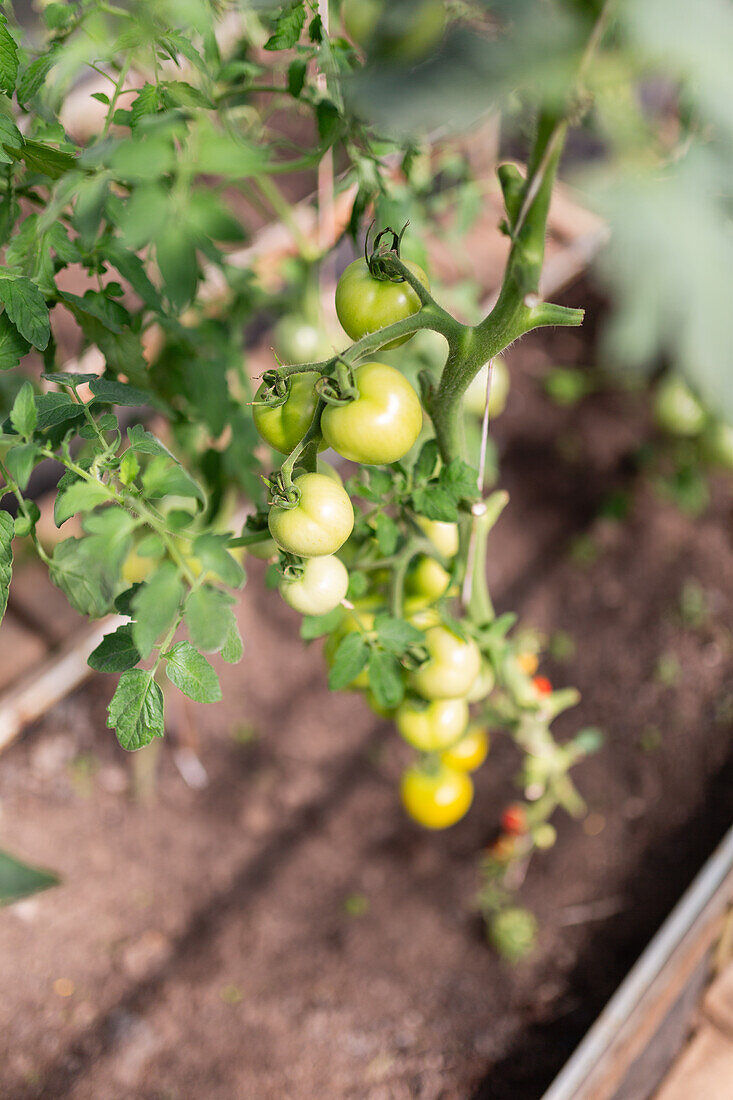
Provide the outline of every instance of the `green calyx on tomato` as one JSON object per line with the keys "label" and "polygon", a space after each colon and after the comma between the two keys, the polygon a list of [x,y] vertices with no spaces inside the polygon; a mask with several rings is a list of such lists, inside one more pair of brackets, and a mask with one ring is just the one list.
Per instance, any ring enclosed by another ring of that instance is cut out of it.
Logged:
{"label": "green calyx on tomato", "polygon": [[413,747],[424,752],[435,752],[444,750],[458,741],[466,730],[469,718],[468,704],[463,698],[435,700],[423,706],[417,701],[406,700],[397,708],[395,719],[400,735]]}
{"label": "green calyx on tomato", "polygon": [[466,697],[478,675],[481,667],[481,655],[477,645],[472,639],[463,640],[445,626],[436,626],[428,629],[425,634],[425,643],[428,653],[428,660],[419,668],[410,674],[410,682],[413,689],[425,698],[430,700]]}
{"label": "green calyx on tomato", "polygon": [[325,442],[345,458],[367,465],[384,465],[400,460],[415,444],[422,427],[422,409],[418,395],[410,384],[398,370],[385,364],[369,361],[354,371],[354,381],[358,396],[344,404],[328,405],[321,415],[321,428]]}
{"label": "green calyx on tomato", "polygon": [[284,398],[268,403],[265,398],[272,393],[271,387],[264,381],[257,391],[253,408],[254,424],[261,437],[274,449],[284,454],[290,454],[308,431],[314,416],[318,399],[315,389],[315,382],[319,376],[313,372],[292,375],[286,379],[286,393]]}
{"label": "green calyx on tomato", "polygon": [[347,570],[341,561],[333,555],[324,555],[306,559],[297,576],[292,577],[284,576],[279,585],[280,595],[290,607],[304,615],[324,615],[336,608],[346,596],[349,579]]}
{"label": "green calyx on tomato", "polygon": [[[407,282],[376,277],[372,272],[366,259],[360,258],[351,263],[345,270],[338,281],[335,297],[336,312],[341,325],[352,340],[356,341],[393,323],[408,318],[420,310],[421,304],[417,295]],[[428,275],[417,264],[403,259],[404,264],[429,291]],[[383,348],[394,348],[406,342],[411,337],[408,335],[386,343]]]}
{"label": "green calyx on tomato", "polygon": [[271,506],[268,523],[271,535],[281,549],[301,557],[312,557],[334,554],[348,538],[354,526],[354,513],[350,498],[343,488],[325,474],[307,473],[294,478],[293,485],[296,502],[289,507],[277,503]]}
{"label": "green calyx on tomato", "polygon": [[413,63],[425,58],[437,45],[444,35],[446,16],[444,0],[344,0],[341,11],[344,28],[350,39],[361,48],[394,63]]}
{"label": "green calyx on tomato", "polygon": [[401,784],[401,796],[404,807],[411,818],[425,828],[438,830],[449,827],[465,816],[473,801],[473,783],[466,771],[459,771],[441,764],[436,768],[427,769],[416,766],[409,769],[404,773]]}

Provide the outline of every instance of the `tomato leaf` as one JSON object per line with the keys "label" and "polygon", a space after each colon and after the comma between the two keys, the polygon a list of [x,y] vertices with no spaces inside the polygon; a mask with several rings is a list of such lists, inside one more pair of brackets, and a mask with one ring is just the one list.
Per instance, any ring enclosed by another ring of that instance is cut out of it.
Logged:
{"label": "tomato leaf", "polygon": [[52,582],[64,592],[71,605],[82,614],[97,619],[108,611],[112,600],[117,579],[118,561],[107,555],[105,542],[98,537],[91,536],[80,539],[74,538],[65,540],[56,546],[49,566],[49,574]]}
{"label": "tomato leaf", "polygon": [[6,313],[1,313],[0,318],[0,370],[7,370],[17,366],[21,359],[30,349],[30,344],[19,332],[9,319]]}
{"label": "tomato leaf", "polygon": [[369,659],[370,646],[365,637],[361,633],[353,632],[344,637],[336,651],[333,663],[329,673],[328,685],[331,690],[340,690],[348,686],[358,675],[366,665]]}
{"label": "tomato leaf", "polygon": [[237,664],[242,658],[244,649],[242,640],[234,613],[230,610],[228,631],[226,639],[220,651],[222,659],[229,664]]}
{"label": "tomato leaf", "polygon": [[292,48],[297,44],[305,24],[306,14],[304,0],[291,0],[277,18],[274,31],[270,38],[265,44],[264,48],[269,51],[277,51]]}
{"label": "tomato leaf", "polygon": [[17,393],[10,414],[10,420],[12,425],[17,433],[27,439],[33,434],[38,420],[33,384],[27,380]]}
{"label": "tomato leaf", "polygon": [[34,443],[30,442],[13,447],[6,454],[5,461],[9,471],[21,491],[26,489],[31,475],[36,464],[41,459],[41,452]]}
{"label": "tomato leaf", "polygon": [[167,561],[146,581],[135,595],[132,604],[135,621],[132,632],[134,642],[143,658],[148,658],[156,641],[165,630],[170,627],[179,609],[183,595],[183,586],[179,578],[176,566]]}
{"label": "tomato leaf", "polygon": [[101,642],[92,652],[87,659],[87,664],[95,671],[106,673],[118,673],[126,671],[136,666],[142,657],[133,641],[131,624],[123,624],[115,631],[104,636]]}
{"label": "tomato leaf", "polygon": [[195,539],[193,546],[193,555],[200,561],[203,572],[212,572],[226,585],[236,589],[241,587],[245,581],[245,571],[232,555],[226,547],[230,536],[207,533]]}
{"label": "tomato leaf", "polygon": [[399,664],[396,658],[388,652],[373,651],[370,656],[368,669],[369,675],[369,684],[377,703],[383,708],[391,709],[399,705],[404,696],[404,683]]}
{"label": "tomato leaf", "polygon": [[162,691],[150,672],[142,669],[133,669],[123,673],[108,708],[107,726],[115,729],[120,746],[129,751],[134,751],[150,743],[153,739],[164,735],[164,703]]}
{"label": "tomato leaf", "polygon": [[90,390],[99,401],[116,405],[129,407],[150,405],[155,403],[155,399],[151,394],[128,384],[105,378],[95,378],[90,384]]}
{"label": "tomato leaf", "polygon": [[109,501],[109,491],[101,482],[93,481],[78,480],[57,495],[54,502],[54,520],[57,527],[61,526],[65,521],[78,512],[86,512],[103,503]]}
{"label": "tomato leaf", "polygon": [[193,643],[196,648],[205,652],[219,651],[230,639],[232,598],[221,590],[206,585],[192,591],[188,597],[185,608],[185,622]]}
{"label": "tomato leaf", "polygon": [[338,607],[325,614],[312,616],[304,616],[301,622],[300,633],[301,639],[309,641],[334,633],[342,618],[343,614],[342,608]]}
{"label": "tomato leaf", "polygon": [[5,16],[0,16],[0,87],[8,96],[12,95],[17,77],[19,64],[17,44],[7,28]]}
{"label": "tomato leaf", "polygon": [[22,337],[42,351],[48,344],[50,336],[50,328],[49,311],[42,293],[28,277],[10,272],[7,268],[0,268],[0,300],[4,304],[8,317],[16,327]]}
{"label": "tomato leaf", "polygon": [[14,535],[15,525],[12,517],[6,511],[0,511],[0,622],[2,621],[7,605],[12,574],[13,553],[12,542]]}
{"label": "tomato leaf", "polygon": [[213,703],[221,700],[222,694],[218,676],[209,662],[187,641],[182,641],[165,654],[166,662],[166,673],[170,681],[185,695],[195,701],[205,703]]}
{"label": "tomato leaf", "polygon": [[379,642],[384,649],[399,656],[411,646],[424,643],[424,635],[422,631],[403,619],[395,617],[385,613],[376,617],[374,627]]}
{"label": "tomato leaf", "polygon": [[397,546],[399,539],[399,528],[392,518],[383,512],[379,512],[375,519],[375,527],[377,540],[381,553],[387,556],[393,554]]}
{"label": "tomato leaf", "polygon": [[301,58],[297,58],[289,65],[287,76],[287,82],[289,94],[296,99],[299,98],[304,86],[307,66],[305,60]]}
{"label": "tomato leaf", "polygon": [[56,875],[48,871],[28,865],[19,861],[5,851],[0,851],[0,906],[7,905],[55,885],[60,881]]}

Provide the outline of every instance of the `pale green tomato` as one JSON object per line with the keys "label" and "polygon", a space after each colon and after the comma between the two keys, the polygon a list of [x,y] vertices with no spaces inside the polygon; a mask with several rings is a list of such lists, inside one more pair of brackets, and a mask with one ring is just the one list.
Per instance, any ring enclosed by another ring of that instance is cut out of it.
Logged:
{"label": "pale green tomato", "polygon": [[272,538],[263,538],[260,542],[253,543],[246,547],[246,552],[256,559],[268,561],[279,554],[278,547]]}
{"label": "pale green tomato", "polygon": [[[364,258],[358,258],[345,269],[338,282],[335,295],[336,312],[341,325],[352,340],[357,341],[367,334],[372,333],[418,312],[421,306],[418,296],[408,283],[376,278],[372,275]],[[427,275],[417,264],[403,259],[405,265],[428,290],[429,282]],[[412,333],[382,345],[384,349],[394,348],[406,342]]]}
{"label": "pale green tomato", "polygon": [[430,700],[466,697],[478,675],[481,665],[481,655],[476,643],[471,639],[463,640],[443,625],[427,629],[425,642],[428,652],[428,661],[410,675],[410,684],[417,693]]}
{"label": "pale green tomato", "polygon": [[325,615],[339,605],[346,595],[349,579],[347,569],[337,557],[328,555],[306,559],[302,574],[296,578],[283,577],[279,585],[279,590],[283,599],[290,607],[304,615]]}
{"label": "pale green tomato", "polygon": [[[290,454],[306,433],[313,419],[318,399],[314,388],[318,375],[312,372],[289,376],[288,394],[283,404],[276,406],[254,403],[253,408],[253,416],[255,427],[263,439],[273,448],[284,454]],[[267,388],[264,383],[259,388],[255,396],[255,402],[261,399]]]}
{"label": "pale green tomato", "polygon": [[461,739],[441,754],[441,761],[447,766],[459,771],[473,772],[483,764],[488,754],[489,748],[489,737],[486,731],[480,726],[473,723]]}
{"label": "pale green tomato", "polygon": [[431,601],[435,601],[448,592],[451,580],[450,575],[438,561],[421,554],[416,561],[406,580],[406,588],[411,595],[422,596]]}
{"label": "pale green tomato", "polygon": [[486,660],[482,660],[480,670],[469,691],[466,697],[469,703],[479,702],[488,697],[495,686],[495,676],[492,667]]}
{"label": "pale green tomato", "polygon": [[397,461],[405,455],[415,443],[422,428],[422,409],[418,395],[404,376],[392,366],[370,361],[357,368],[354,375],[359,396],[345,405],[328,405],[321,415],[321,428],[325,442],[345,458],[362,464],[381,465]]}
{"label": "pale green tomato", "polygon": [[657,387],[654,400],[654,417],[658,427],[671,434],[686,437],[696,436],[704,429],[707,417],[703,407],[682,378],[676,375],[668,374],[660,382]]}
{"label": "pale green tomato", "polygon": [[293,315],[282,318],[277,324],[273,334],[275,350],[282,361],[287,364],[313,363],[327,358],[333,353],[322,329],[312,323],[303,317]]}
{"label": "pale green tomato", "polygon": [[[502,357],[496,356],[493,362],[493,367],[489,405],[489,416],[490,420],[500,415],[505,410],[510,386],[510,378],[508,369]],[[485,364],[471,381],[464,395],[464,408],[469,412],[482,418],[485,410],[488,369],[488,364]]]}
{"label": "pale green tomato", "polygon": [[532,834],[532,838],[536,846],[540,849],[545,850],[550,848],[556,843],[557,835],[555,827],[549,823],[544,823],[537,826]]}
{"label": "pale green tomato", "polygon": [[442,829],[451,826],[465,816],[473,800],[473,783],[466,771],[459,771],[442,765],[436,769],[411,768],[404,773],[401,785],[401,796],[404,808],[416,822],[429,829]]}
{"label": "pale green tomato", "polygon": [[465,699],[439,699],[424,706],[406,699],[397,709],[395,719],[400,734],[407,742],[420,751],[431,752],[443,750],[457,741],[466,730],[469,718],[468,706]]}
{"label": "pale green tomato", "polygon": [[405,618],[413,625],[419,629],[424,630],[440,624],[440,616],[436,609],[428,604],[424,597],[407,597],[403,603],[403,610]]}
{"label": "pale green tomato", "polygon": [[417,517],[418,524],[439,553],[445,558],[452,558],[457,554],[459,547],[459,529],[456,523],[431,520],[424,517]]}
{"label": "pale green tomato", "polygon": [[330,463],[321,457],[317,457],[317,472],[332,479],[334,481],[341,486],[343,485],[343,480],[337,469]]}
{"label": "pale green tomato", "polygon": [[346,491],[327,476],[315,473],[307,473],[295,478],[293,484],[299,495],[298,503],[289,509],[274,504],[271,508],[268,522],[271,535],[281,549],[301,557],[313,557],[335,553],[350,536],[354,523],[353,507]]}

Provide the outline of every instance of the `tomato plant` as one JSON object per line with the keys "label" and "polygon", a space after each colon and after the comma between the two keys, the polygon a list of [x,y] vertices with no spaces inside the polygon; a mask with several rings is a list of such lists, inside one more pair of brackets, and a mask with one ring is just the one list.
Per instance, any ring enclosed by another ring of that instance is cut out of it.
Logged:
{"label": "tomato plant", "polygon": [[284,494],[279,502],[272,505],[269,515],[269,529],[273,539],[281,549],[295,555],[306,557],[335,554],[351,534],[354,522],[354,514],[351,502],[345,490],[326,475],[317,473],[303,473],[293,481],[289,496]]}
{"label": "tomato plant", "polygon": [[375,362],[369,362],[358,367],[354,373],[355,396],[344,404],[330,405],[322,412],[321,428],[325,442],[343,457],[362,464],[373,465],[385,465],[402,459],[416,442],[423,423],[422,408],[416,392],[407,380],[393,367]]}
{"label": "tomato plant", "polygon": [[[395,281],[384,274],[378,260],[359,259],[352,262],[342,274],[337,285],[335,303],[337,315],[346,333],[356,341],[391,324],[410,317],[419,311],[421,302],[412,280],[417,279],[424,288],[429,289],[428,275],[416,264],[406,260],[404,266],[413,278]],[[394,348],[406,342],[413,333],[406,333],[380,345],[384,349]]]}
{"label": "tomato plant", "polygon": [[312,421],[317,404],[317,396],[315,392],[313,379],[306,374],[288,379],[285,385],[286,393],[278,400],[265,402],[270,389],[264,382],[256,392],[253,410],[254,425],[261,436],[274,449],[284,454],[289,454],[304,436]]}

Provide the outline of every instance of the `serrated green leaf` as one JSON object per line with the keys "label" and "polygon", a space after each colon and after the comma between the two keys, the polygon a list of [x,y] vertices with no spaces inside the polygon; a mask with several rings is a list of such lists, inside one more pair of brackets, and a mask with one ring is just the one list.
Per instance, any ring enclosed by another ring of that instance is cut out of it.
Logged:
{"label": "serrated green leaf", "polygon": [[165,455],[177,462],[178,461],[172,453],[154,434],[148,431],[141,424],[137,424],[130,427],[127,432],[129,441],[134,450],[140,453],[152,455]]}
{"label": "serrated green leaf", "polygon": [[30,381],[26,381],[16,395],[10,414],[10,422],[18,434],[26,438],[30,438],[35,430],[38,418],[36,408],[34,388]]}
{"label": "serrated green leaf", "polygon": [[5,268],[0,270],[0,300],[4,304],[8,317],[16,327],[22,337],[35,347],[44,350],[48,344],[50,336],[50,328],[49,311],[42,293],[26,276],[14,274]]}
{"label": "serrated green leaf", "polygon": [[368,665],[369,685],[377,703],[385,709],[392,709],[401,703],[405,693],[404,680],[398,661],[392,654],[378,651],[373,651],[370,656]]}
{"label": "serrated green leaf", "polygon": [[183,225],[171,224],[156,237],[156,258],[163,281],[165,292],[172,305],[180,312],[195,296],[199,274],[195,243]]}
{"label": "serrated green leaf", "polygon": [[136,594],[142,586],[142,582],[136,582],[117,596],[114,601],[114,607],[117,612],[122,615],[133,616],[133,602]]}
{"label": "serrated green leaf", "polygon": [[302,58],[297,58],[288,66],[287,79],[288,92],[294,98],[299,98],[304,86],[307,67],[305,60]]}
{"label": "serrated green leaf", "polygon": [[420,630],[405,620],[390,615],[386,613],[377,616],[374,623],[374,628],[381,646],[385,649],[397,655],[402,655],[411,645],[418,645],[424,642],[424,635]]}
{"label": "serrated green leaf", "polygon": [[221,590],[206,585],[192,591],[188,597],[185,608],[185,623],[193,644],[196,648],[205,652],[214,652],[220,650],[229,638],[231,622],[231,597]]}
{"label": "serrated green leaf", "polygon": [[230,618],[228,631],[226,639],[221,649],[221,656],[223,660],[230,664],[235,664],[239,662],[243,655],[243,643],[236,619],[233,612],[230,611]]}
{"label": "serrated green leaf", "polygon": [[9,97],[13,93],[17,77],[19,64],[18,57],[18,46],[5,24],[5,16],[0,23],[0,87]]}
{"label": "serrated green leaf", "polygon": [[4,114],[0,113],[0,161],[3,163],[12,163],[13,159],[2,147],[6,144],[16,147],[21,146],[24,140],[19,130],[11,118]]}
{"label": "serrated green leaf", "polygon": [[45,372],[40,376],[44,379],[70,388],[79,385],[95,380],[99,376],[93,373],[57,372]]}
{"label": "serrated green leaf", "polygon": [[375,525],[377,541],[381,553],[386,556],[393,554],[397,546],[399,539],[399,528],[393,519],[383,512],[379,512],[375,519]]}
{"label": "serrated green leaf", "polygon": [[139,257],[133,252],[126,249],[118,240],[110,240],[105,243],[104,253],[106,258],[139,296],[145,305],[157,311],[161,311],[161,297],[156,288],[149,278]]}
{"label": "serrated green leaf", "polygon": [[193,555],[200,561],[203,573],[212,572],[226,585],[233,588],[240,588],[245,582],[245,571],[227,548],[229,536],[206,533],[195,540],[193,546]]}
{"label": "serrated green leaf", "polygon": [[135,751],[150,743],[153,739],[164,735],[164,703],[162,691],[150,672],[140,669],[133,669],[123,673],[108,708],[107,726],[115,729],[120,746],[129,751]]}
{"label": "serrated green leaf", "polygon": [[10,473],[21,491],[25,490],[35,466],[42,456],[38,448],[34,443],[30,442],[10,448],[5,457],[5,462]]}
{"label": "serrated green leaf", "polygon": [[105,294],[88,289],[82,297],[65,291],[59,291],[61,299],[66,303],[73,314],[78,318],[80,313],[85,314],[100,321],[102,325],[112,333],[120,335],[131,322],[130,314],[122,305]]}
{"label": "serrated green leaf", "polygon": [[437,440],[432,437],[424,443],[421,449],[414,467],[414,477],[416,481],[429,480],[433,475],[438,461],[439,451]]}
{"label": "serrated green leaf", "polygon": [[457,505],[452,493],[432,483],[427,487],[415,490],[413,494],[413,505],[417,513],[425,518],[447,522],[456,522],[459,517]]}
{"label": "serrated green leaf", "polygon": [[22,863],[5,851],[0,851],[0,906],[7,905],[55,885],[61,880],[51,872]]}
{"label": "serrated green leaf", "polygon": [[479,495],[476,470],[460,459],[455,459],[448,464],[442,467],[439,474],[439,486],[450,493],[458,504],[461,500],[475,500]]}
{"label": "serrated green leaf", "polygon": [[13,553],[12,542],[15,530],[15,525],[12,517],[6,511],[0,511],[0,622],[2,621],[7,605],[12,574]]}
{"label": "serrated green leaf", "polygon": [[94,508],[98,505],[110,501],[109,491],[101,482],[93,481],[78,480],[56,496],[54,503],[54,519],[56,526],[60,527],[63,523],[78,512],[85,512]]}
{"label": "serrated green leaf", "polygon": [[331,690],[343,690],[358,676],[369,660],[370,648],[366,639],[361,633],[353,632],[346,635],[340,643],[335,653],[333,663],[329,672],[328,685]]}
{"label": "serrated green leaf", "polygon": [[5,146],[7,152],[16,160],[23,160],[30,171],[38,172],[54,180],[59,179],[69,172],[77,170],[79,166],[77,159],[71,154],[37,141],[26,140],[21,147]]}
{"label": "serrated green leaf", "polygon": [[65,593],[71,605],[82,614],[98,619],[109,610],[113,598],[117,571],[117,562],[104,556],[105,544],[98,537],[90,536],[81,539],[73,538],[65,540],[55,547],[49,567],[49,575],[53,583]]}
{"label": "serrated green leaf", "polygon": [[154,399],[151,394],[128,384],[105,378],[95,378],[90,384],[90,389],[97,399],[103,402],[123,406],[133,407],[154,404]]}
{"label": "serrated green leaf", "polygon": [[304,616],[301,621],[300,635],[303,640],[310,641],[333,633],[337,628],[343,617],[342,608],[338,607],[323,615],[311,616]]}
{"label": "serrated green leaf", "polygon": [[36,395],[36,406],[38,417],[37,429],[41,430],[83,418],[84,414],[80,405],[72,400],[68,393],[51,392]]}
{"label": "serrated green leaf", "polygon": [[158,456],[153,459],[142,474],[142,483],[146,494],[152,499],[157,499],[170,496],[178,496],[195,498],[204,506],[206,501],[204,491],[180,465],[176,459],[172,462],[164,456]]}
{"label": "serrated green leaf", "polygon": [[304,0],[291,0],[277,18],[273,33],[266,43],[264,48],[269,51],[277,51],[291,48],[297,44],[305,24],[306,14]]}
{"label": "serrated green leaf", "polygon": [[28,341],[24,339],[10,320],[6,313],[1,313],[0,318],[0,370],[7,370],[16,367],[23,356],[27,354],[31,346]]}
{"label": "serrated green leaf", "polygon": [[155,643],[164,631],[170,628],[179,610],[184,591],[176,566],[167,562],[160,566],[135,594],[132,603],[134,622],[132,634],[135,645],[144,659],[149,656]]}
{"label": "serrated green leaf", "polygon": [[133,641],[131,624],[124,624],[115,631],[104,636],[101,643],[92,651],[87,660],[88,665],[94,670],[103,673],[121,673],[134,667],[141,661],[141,656]]}
{"label": "serrated green leaf", "polygon": [[166,654],[166,673],[170,681],[185,695],[195,701],[205,703],[213,703],[221,700],[222,694],[218,676],[209,662],[187,641],[181,641]]}
{"label": "serrated green leaf", "polygon": [[56,62],[58,55],[56,50],[52,48],[45,54],[37,58],[26,67],[18,83],[16,94],[18,102],[23,106],[38,92],[43,85],[50,70]]}

